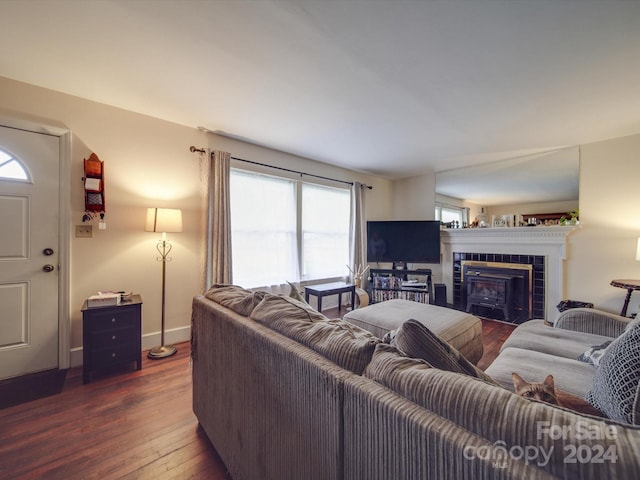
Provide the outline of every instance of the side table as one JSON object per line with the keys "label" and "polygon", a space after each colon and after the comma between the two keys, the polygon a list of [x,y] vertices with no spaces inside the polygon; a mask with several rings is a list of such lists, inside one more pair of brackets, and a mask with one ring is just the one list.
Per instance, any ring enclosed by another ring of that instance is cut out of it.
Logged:
{"label": "side table", "polygon": [[634,290],[640,290],[640,280],[626,279],[616,279],[611,281],[610,285],[615,287],[627,289],[627,292],[623,306],[620,315],[626,317],[627,313],[627,309],[630,301],[631,295]]}
{"label": "side table", "polygon": [[338,294],[338,309],[341,310],[342,300],[342,293],[351,293],[351,309],[353,310],[355,298],[355,284],[348,284],[344,282],[334,282],[330,283],[304,286],[305,298],[308,304],[310,294],[317,297],[317,309],[320,313],[322,309],[322,297],[330,295]]}
{"label": "side table", "polygon": [[86,300],[82,308],[83,318],[83,383],[88,383],[92,371],[135,361],[137,370],[142,369],[141,328],[141,312],[142,300],[139,295],[132,295],[117,305],[101,307],[88,308]]}

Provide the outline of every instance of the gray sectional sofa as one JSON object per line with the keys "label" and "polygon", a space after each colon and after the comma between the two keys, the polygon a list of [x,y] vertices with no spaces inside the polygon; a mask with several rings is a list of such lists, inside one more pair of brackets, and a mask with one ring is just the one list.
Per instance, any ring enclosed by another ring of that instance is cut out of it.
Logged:
{"label": "gray sectional sofa", "polygon": [[[329,320],[300,301],[230,286],[215,286],[203,296],[194,297],[192,318],[193,406],[197,418],[234,479],[399,479],[496,478],[640,478],[640,428],[625,423],[582,415],[544,403],[526,400],[485,379],[435,368],[423,360],[409,357],[365,330],[341,320]],[[501,355],[522,345],[505,346]]]}

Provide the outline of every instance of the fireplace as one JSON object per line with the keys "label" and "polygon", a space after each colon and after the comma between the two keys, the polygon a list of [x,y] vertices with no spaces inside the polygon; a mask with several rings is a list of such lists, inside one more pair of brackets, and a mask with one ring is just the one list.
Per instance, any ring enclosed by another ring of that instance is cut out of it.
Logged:
{"label": "fireplace", "polygon": [[[553,226],[494,228],[445,229],[441,231],[442,249],[442,281],[447,287],[447,302],[457,309],[466,310],[467,302],[467,294],[463,281],[462,261],[491,262],[500,262],[532,266],[530,290],[531,290],[530,313],[523,321],[521,314],[514,316],[513,323],[521,323],[529,318],[544,319],[554,324],[559,313],[555,306],[564,298],[564,282],[563,275],[567,237],[576,227],[574,226]],[[497,316],[504,317],[502,310],[491,310],[485,307],[473,307],[478,310],[482,309]],[[516,280],[516,289],[521,281]],[[518,302],[517,293],[513,301]]]}
{"label": "fireplace", "polygon": [[461,260],[462,273],[461,278],[466,299],[466,311],[509,322],[518,323],[531,319],[533,294],[532,283],[533,265],[502,262],[494,262]]}

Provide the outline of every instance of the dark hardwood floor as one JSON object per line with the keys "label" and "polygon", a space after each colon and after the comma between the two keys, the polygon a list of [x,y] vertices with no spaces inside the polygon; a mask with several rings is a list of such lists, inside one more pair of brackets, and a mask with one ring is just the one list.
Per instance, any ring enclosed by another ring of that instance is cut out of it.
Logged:
{"label": "dark hardwood floor", "polygon": [[[80,368],[69,369],[62,393],[0,410],[0,478],[15,479],[160,479],[176,479],[197,478],[213,480],[229,479],[225,467],[194,416],[191,403],[192,393],[188,343],[178,344],[178,354],[167,359],[151,360],[144,357],[142,370],[125,369],[104,373],[94,373],[92,383],[82,384],[82,372]],[[484,354],[478,365],[485,369],[497,355],[501,345],[515,326],[500,322],[483,319]],[[340,313],[336,309],[323,312],[332,318],[338,317]]]}
{"label": "dark hardwood floor", "polygon": [[162,360],[149,360],[144,356],[142,370],[125,369],[104,373],[94,373],[92,382],[83,385],[81,368],[69,369],[63,391],[58,394],[0,410],[0,478],[7,479],[155,479],[177,479],[196,478],[218,480],[229,478],[221,461],[192,412],[190,360],[189,342],[178,345],[178,354]]}

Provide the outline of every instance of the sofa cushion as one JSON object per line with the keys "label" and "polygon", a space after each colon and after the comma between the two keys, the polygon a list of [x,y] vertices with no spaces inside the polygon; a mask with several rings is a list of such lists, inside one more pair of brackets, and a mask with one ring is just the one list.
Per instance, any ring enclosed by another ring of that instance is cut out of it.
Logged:
{"label": "sofa cushion", "polygon": [[407,370],[411,370],[416,371],[424,369],[430,369],[433,367],[425,361],[421,359],[409,357],[395,347],[391,345],[380,343],[376,347],[370,363],[367,366],[363,373],[363,376],[370,378],[392,389],[393,382],[389,380]]}
{"label": "sofa cushion", "polygon": [[619,337],[613,341],[603,356],[594,378],[592,388],[588,393],[586,399],[599,410],[612,419],[632,424],[640,424],[640,324],[636,322],[633,328],[629,328]]}
{"label": "sofa cushion", "polygon": [[330,320],[307,304],[288,297],[267,294],[251,314],[251,318],[321,354],[338,365],[357,374],[361,374],[371,359],[376,344],[381,341],[370,333],[356,326],[339,319]]}
{"label": "sofa cushion", "polygon": [[570,359],[536,351],[511,347],[502,351],[494,361],[485,371],[493,380],[508,390],[513,391],[512,373],[515,372],[530,382],[542,382],[549,373],[554,376],[556,388],[577,396],[584,397],[591,387],[596,370],[595,366],[579,361],[575,358]]}
{"label": "sofa cushion", "polygon": [[[456,404],[457,398],[448,397],[446,392],[442,392],[442,385],[448,381],[456,381],[462,379],[468,384],[469,390],[473,391],[475,383],[487,385],[484,381],[476,378],[463,377],[459,374],[434,368],[424,360],[405,356],[401,351],[391,345],[380,343],[376,347],[371,361],[362,375],[373,380],[418,404],[442,414],[452,406],[454,411],[458,408]],[[503,391],[502,389],[492,385],[496,390]],[[474,382],[473,386],[469,382]]]}
{"label": "sofa cushion", "polygon": [[596,367],[598,367],[601,359],[605,352],[607,348],[612,342],[612,340],[609,340],[600,345],[596,345],[592,346],[579,356],[577,360],[594,365]]}
{"label": "sofa cushion", "polygon": [[205,297],[236,312],[244,316],[249,316],[253,310],[260,302],[266,294],[265,292],[247,290],[241,287],[233,285],[229,285],[215,284],[205,293]]}
{"label": "sofa cushion", "polygon": [[391,344],[410,357],[422,359],[435,368],[468,375],[493,383],[492,379],[465,358],[457,349],[440,338],[427,327],[415,320],[411,319],[402,324],[393,337]]}
{"label": "sofa cushion", "polygon": [[535,351],[555,356],[576,360],[589,346],[602,344],[613,338],[604,336],[561,329],[545,324],[544,320],[532,320],[519,325],[511,334],[501,347],[501,351],[511,348],[516,348]]}

